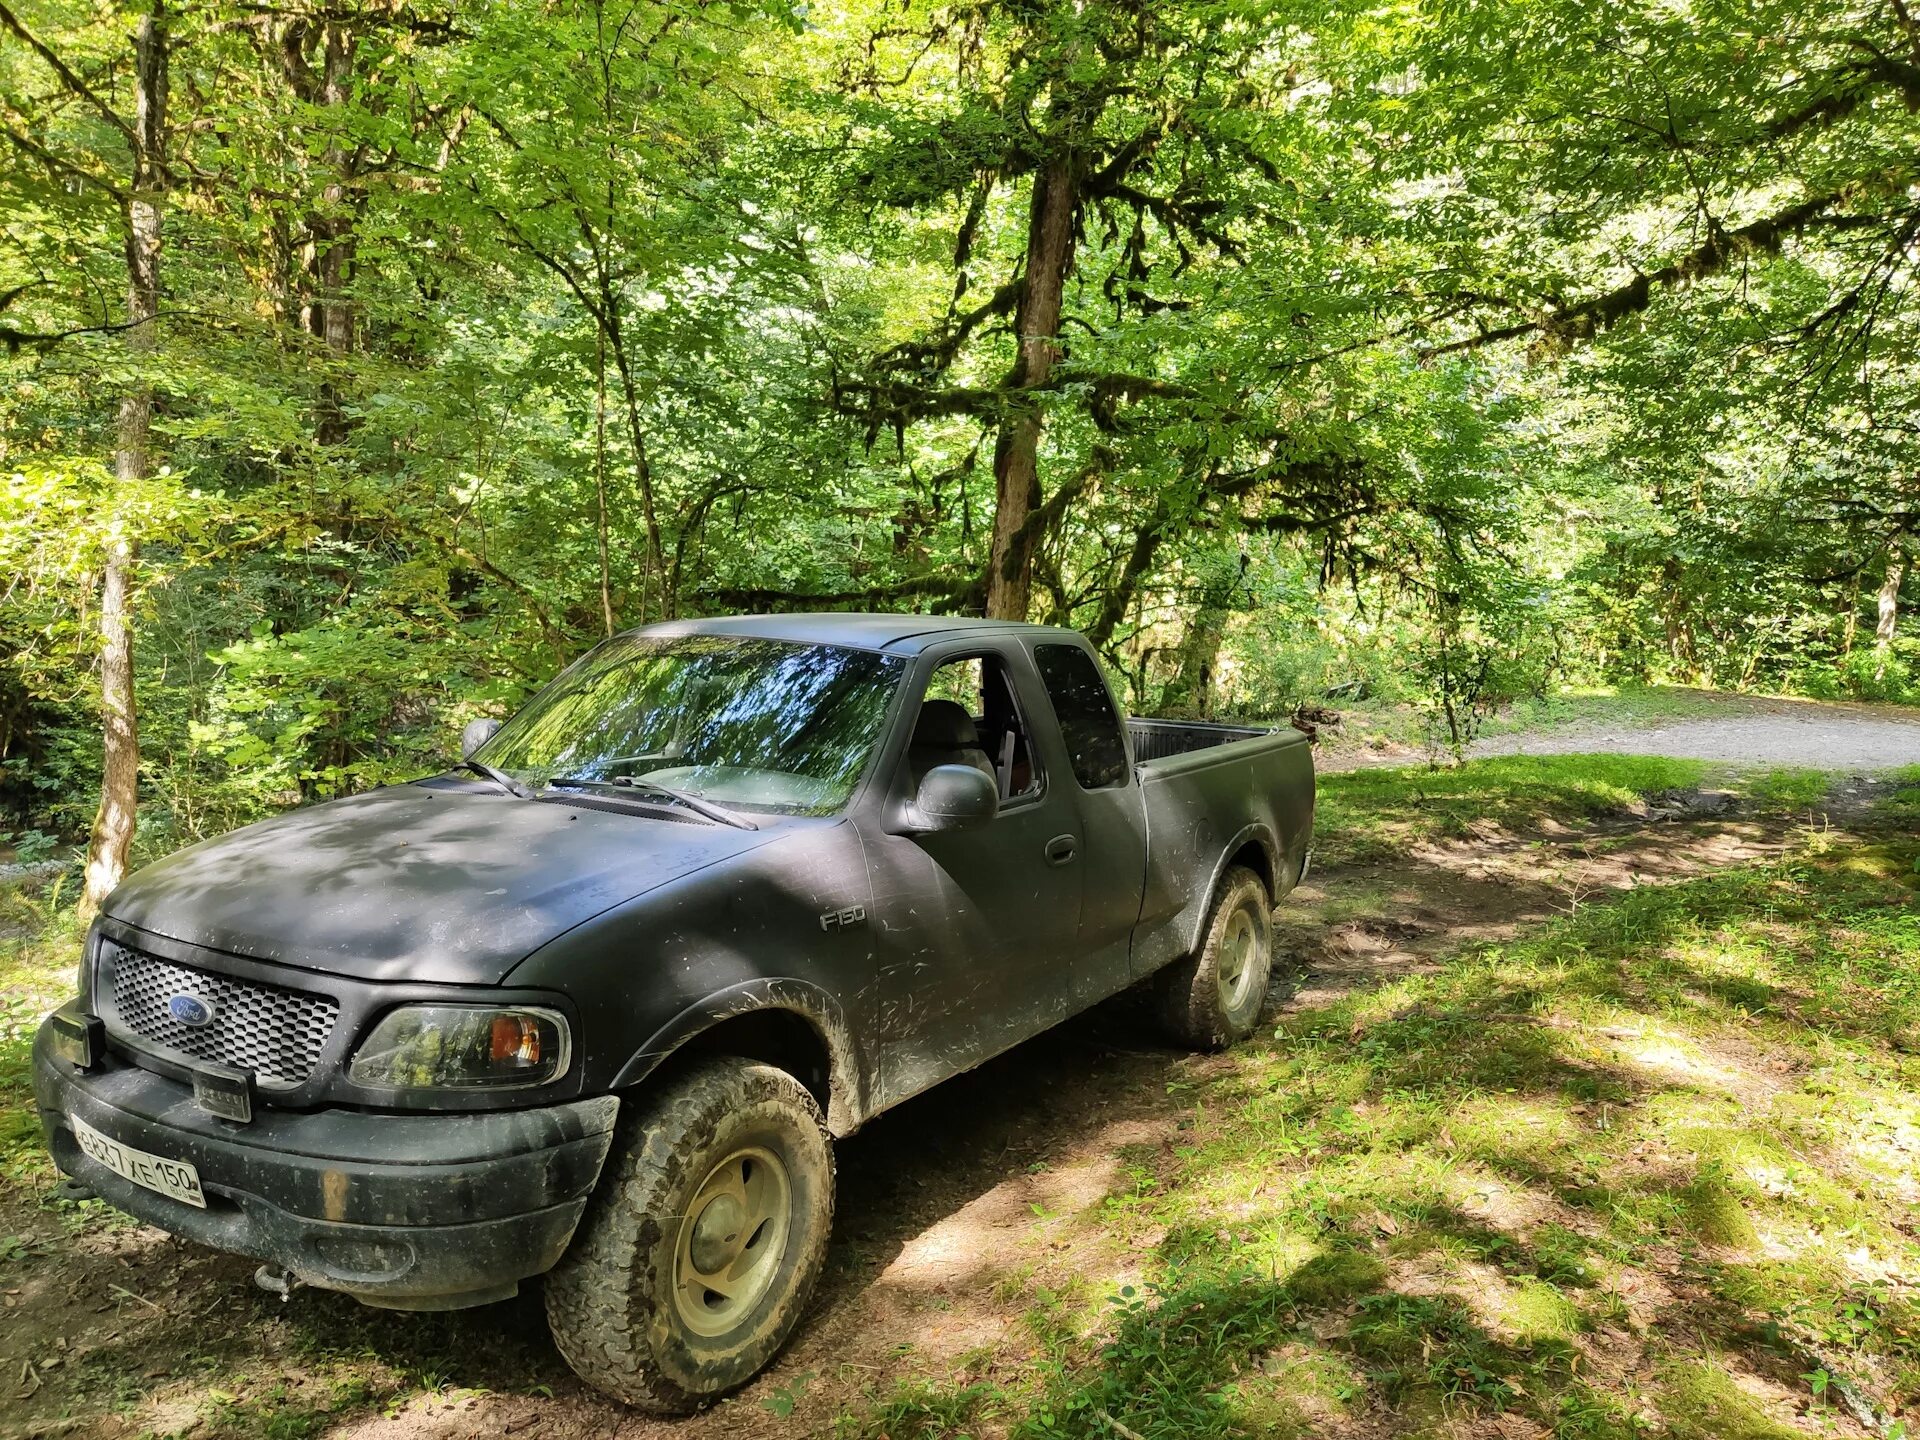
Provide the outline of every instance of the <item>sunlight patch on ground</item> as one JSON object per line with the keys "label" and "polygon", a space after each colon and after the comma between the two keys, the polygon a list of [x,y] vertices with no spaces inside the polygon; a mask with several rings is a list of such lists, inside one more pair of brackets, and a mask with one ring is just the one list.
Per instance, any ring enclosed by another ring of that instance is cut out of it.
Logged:
{"label": "sunlight patch on ground", "polygon": [[1034,1231],[1051,1227],[1094,1206],[1113,1190],[1119,1178],[1119,1160],[1109,1151],[1083,1162],[1050,1167],[1037,1173],[1018,1175],[998,1185],[908,1239],[876,1283],[906,1289],[922,1289],[966,1282],[1007,1262],[1013,1249],[1035,1243]]}
{"label": "sunlight patch on ground", "polygon": [[203,1390],[163,1394],[140,1406],[133,1415],[134,1433],[170,1436],[203,1427],[203,1417],[210,1404]]}
{"label": "sunlight patch on ground", "polygon": [[1364,1391],[1364,1379],[1352,1361],[1302,1344],[1288,1343],[1262,1355],[1255,1370],[1235,1382],[1230,1391],[1231,1411],[1239,1427],[1247,1434],[1276,1437],[1307,1436],[1348,1416],[1354,1399]]}
{"label": "sunlight patch on ground", "polygon": [[1861,1089],[1856,1078],[1848,1095],[1828,1097],[1828,1113],[1812,1121],[1831,1143],[1883,1187],[1908,1204],[1920,1204],[1920,1106],[1910,1094],[1895,1094],[1882,1089]]}
{"label": "sunlight patch on ground", "polygon": [[1710,1087],[1732,1094],[1742,1094],[1752,1087],[1756,1078],[1751,1073],[1714,1060],[1697,1045],[1681,1036],[1658,1031],[1638,1036],[1615,1036],[1617,1053],[1630,1064],[1654,1077],[1671,1083],[1698,1088]]}
{"label": "sunlight patch on ground", "polygon": [[876,1283],[903,1289],[925,1289],[968,1281],[991,1269],[1018,1240],[1032,1217],[1017,1225],[1009,1210],[1006,1197],[998,1189],[980,1197],[907,1240],[891,1264],[880,1275]]}

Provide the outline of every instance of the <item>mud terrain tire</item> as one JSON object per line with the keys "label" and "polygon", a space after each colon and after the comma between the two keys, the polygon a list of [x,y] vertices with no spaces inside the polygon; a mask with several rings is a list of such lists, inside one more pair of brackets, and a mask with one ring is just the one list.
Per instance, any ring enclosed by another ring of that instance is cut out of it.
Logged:
{"label": "mud terrain tire", "polygon": [[690,1414],[749,1381],[770,1362],[800,1320],[823,1263],[832,1222],[834,1183],[833,1147],[816,1101],[796,1079],[771,1065],[723,1056],[702,1062],[628,1110],[589,1211],[566,1254],[546,1279],[545,1302],[552,1339],[572,1369],[588,1384],[637,1408],[662,1414]]}
{"label": "mud terrain tire", "polygon": [[1171,964],[1156,977],[1157,997],[1164,1027],[1176,1042],[1196,1050],[1217,1050],[1248,1036],[1256,1026],[1266,994],[1272,963],[1272,901],[1264,881],[1252,870],[1238,866],[1228,869],[1220,881],[1197,954]]}

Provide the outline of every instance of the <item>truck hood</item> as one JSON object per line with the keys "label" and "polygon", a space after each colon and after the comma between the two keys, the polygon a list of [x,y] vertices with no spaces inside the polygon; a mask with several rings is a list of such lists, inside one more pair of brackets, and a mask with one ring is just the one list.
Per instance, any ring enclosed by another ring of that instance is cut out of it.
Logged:
{"label": "truck hood", "polygon": [[468,984],[498,984],[519,961],[553,938],[617,904],[777,839],[779,829],[747,830],[629,810],[522,799],[467,784],[403,784],[295,811],[184,849],[136,873],[113,892],[103,910],[107,917],[162,936],[246,957],[363,979]]}

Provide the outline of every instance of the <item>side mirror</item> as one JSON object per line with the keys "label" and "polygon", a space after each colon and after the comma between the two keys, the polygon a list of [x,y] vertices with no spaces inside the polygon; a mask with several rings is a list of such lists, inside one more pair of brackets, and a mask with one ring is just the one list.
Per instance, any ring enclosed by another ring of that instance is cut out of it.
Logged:
{"label": "side mirror", "polygon": [[470,721],[463,729],[461,741],[461,755],[463,759],[469,758],[501,728],[502,722],[497,719],[482,717]]}
{"label": "side mirror", "polygon": [[922,833],[953,831],[975,827],[994,819],[998,809],[998,786],[994,779],[972,766],[951,764],[932,767],[923,777],[913,804],[913,829]]}

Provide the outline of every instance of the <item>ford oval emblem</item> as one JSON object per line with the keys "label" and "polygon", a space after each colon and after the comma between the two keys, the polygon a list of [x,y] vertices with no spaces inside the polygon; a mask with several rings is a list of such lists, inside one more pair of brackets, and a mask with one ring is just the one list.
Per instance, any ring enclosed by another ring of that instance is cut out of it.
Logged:
{"label": "ford oval emblem", "polygon": [[189,994],[175,994],[167,1001],[168,1014],[179,1023],[197,1028],[207,1026],[214,1017],[214,1009],[209,1003]]}

